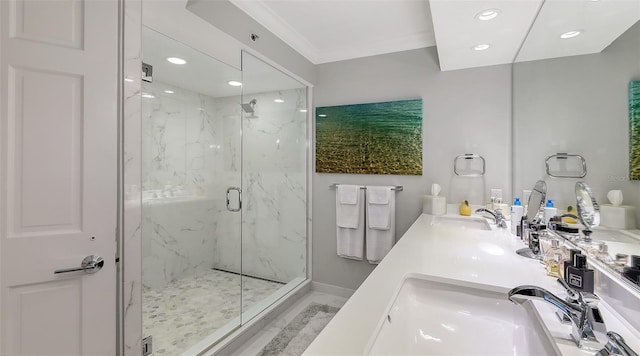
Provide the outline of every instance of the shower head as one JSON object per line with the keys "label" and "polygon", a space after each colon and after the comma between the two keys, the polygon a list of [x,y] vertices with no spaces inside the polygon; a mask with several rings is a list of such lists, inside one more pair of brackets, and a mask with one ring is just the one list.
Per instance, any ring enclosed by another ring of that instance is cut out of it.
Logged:
{"label": "shower head", "polygon": [[245,112],[246,113],[250,113],[250,114],[254,113],[254,111],[253,107],[249,104],[244,104],[243,102],[242,107],[242,108]]}
{"label": "shower head", "polygon": [[252,114],[254,113],[254,106],[256,105],[257,101],[256,99],[252,99],[250,102],[245,104],[246,103],[241,104],[242,108],[245,112],[245,113]]}

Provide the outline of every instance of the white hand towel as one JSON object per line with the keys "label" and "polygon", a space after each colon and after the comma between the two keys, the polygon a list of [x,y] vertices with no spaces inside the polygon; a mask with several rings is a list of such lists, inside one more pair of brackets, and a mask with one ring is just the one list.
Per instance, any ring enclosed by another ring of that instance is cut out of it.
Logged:
{"label": "white hand towel", "polygon": [[390,197],[394,194],[391,187],[385,187],[367,186],[367,215],[368,227],[372,229],[385,230],[389,230],[390,226],[391,209],[390,208]]}
{"label": "white hand towel", "polygon": [[339,200],[341,204],[349,205],[353,205],[358,203],[358,199],[361,186],[355,185],[338,185],[336,189]]}
{"label": "white hand towel", "polygon": [[[345,205],[351,207],[357,207],[355,211],[357,215],[356,216],[357,224],[355,228],[343,227],[337,224],[337,253],[340,257],[358,260],[362,260],[364,252],[365,229],[364,218],[364,200],[365,194],[361,194],[359,193],[357,203],[353,205]],[[337,200],[336,207],[338,211],[339,206],[346,206],[340,203],[338,195]],[[336,217],[338,222],[339,217],[338,213]],[[359,191],[361,186],[357,186]]]}
{"label": "white hand towel", "polygon": [[362,209],[362,205],[359,198],[361,194],[360,191],[361,186],[353,185],[338,185],[336,189],[336,222],[338,227],[357,229],[360,222],[359,216]]}
{"label": "white hand towel", "polygon": [[[367,260],[372,264],[379,264],[393,246],[395,239],[395,194],[391,187],[375,187],[367,186],[367,216],[368,226],[366,230],[366,250]],[[381,191],[386,192],[387,204],[372,203],[371,200],[375,202],[384,201]],[[373,226],[387,226],[387,229],[380,228],[376,228]],[[372,220],[377,220],[372,224]]]}

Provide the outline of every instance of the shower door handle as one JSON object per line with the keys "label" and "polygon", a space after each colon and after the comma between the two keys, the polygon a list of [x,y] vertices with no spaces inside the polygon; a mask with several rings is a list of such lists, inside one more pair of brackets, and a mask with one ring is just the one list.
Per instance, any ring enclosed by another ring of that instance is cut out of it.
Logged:
{"label": "shower door handle", "polygon": [[[240,188],[238,187],[230,187],[227,189],[226,196],[226,204],[227,210],[231,211],[232,212],[238,212],[241,210],[242,206],[242,193]],[[231,191],[235,189],[238,193],[238,207],[236,208],[232,208],[230,204],[231,196]]]}

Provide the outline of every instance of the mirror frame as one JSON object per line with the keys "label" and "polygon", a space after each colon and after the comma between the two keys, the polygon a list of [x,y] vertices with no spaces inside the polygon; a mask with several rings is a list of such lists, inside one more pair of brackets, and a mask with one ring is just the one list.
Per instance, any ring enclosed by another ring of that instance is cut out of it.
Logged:
{"label": "mirror frame", "polygon": [[[579,219],[586,229],[590,229],[599,226],[600,222],[600,211],[599,206],[595,198],[589,185],[584,182],[580,181],[575,184],[576,203],[576,207]],[[589,201],[584,199],[586,194],[590,197]]]}
{"label": "mirror frame", "polygon": [[[527,205],[526,219],[531,222],[537,217],[541,209],[544,204],[546,198],[547,186],[545,180],[538,180],[534,186],[532,190],[528,200]],[[534,192],[540,193],[541,197],[539,203],[532,202],[532,197],[534,197]]]}

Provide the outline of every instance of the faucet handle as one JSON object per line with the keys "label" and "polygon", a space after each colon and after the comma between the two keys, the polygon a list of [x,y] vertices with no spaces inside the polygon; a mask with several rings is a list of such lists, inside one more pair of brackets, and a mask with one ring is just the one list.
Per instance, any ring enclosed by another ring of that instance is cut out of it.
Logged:
{"label": "faucet handle", "polygon": [[600,299],[596,294],[588,292],[579,292],[580,298],[588,305],[593,308],[597,307],[598,303],[599,303]]}
{"label": "faucet handle", "polygon": [[597,352],[596,356],[614,355],[633,356],[638,356],[638,354],[629,347],[626,343],[623,337],[615,332],[610,331],[606,333],[608,341],[604,348]]}
{"label": "faucet handle", "polygon": [[557,278],[557,282],[565,288],[567,295],[567,301],[575,303],[579,303],[578,302],[580,298],[579,293],[574,289],[562,278]]}
{"label": "faucet handle", "polygon": [[573,288],[562,278],[558,278],[557,282],[564,287],[567,293],[567,301],[579,304],[585,304],[591,307],[597,307],[600,299],[596,294],[588,292],[582,291],[578,291]]}

